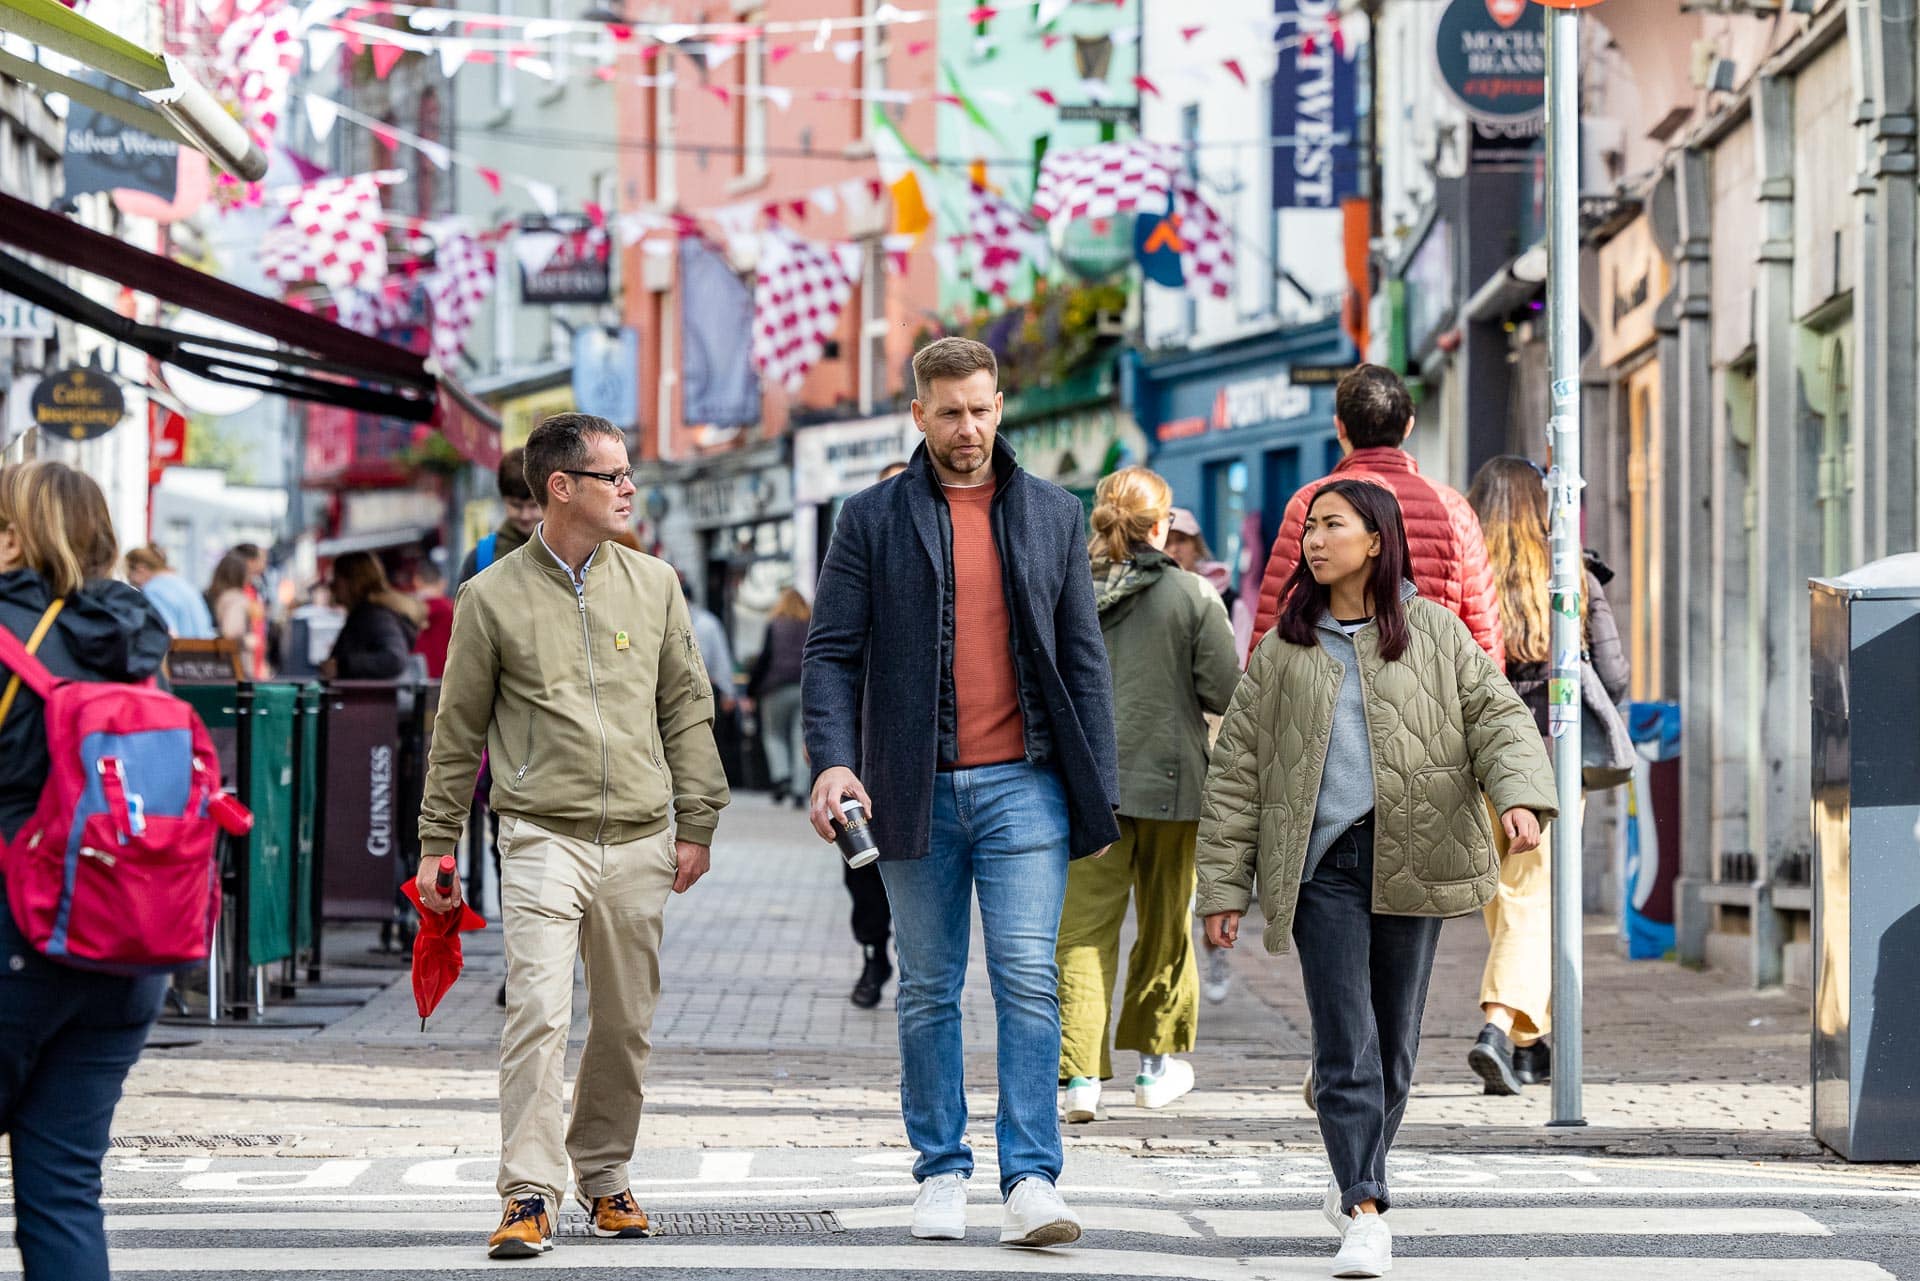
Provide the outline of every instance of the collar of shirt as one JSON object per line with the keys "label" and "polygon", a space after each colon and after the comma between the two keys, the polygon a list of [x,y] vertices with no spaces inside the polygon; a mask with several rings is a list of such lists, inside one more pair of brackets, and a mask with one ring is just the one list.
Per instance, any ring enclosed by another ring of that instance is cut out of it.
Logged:
{"label": "collar of shirt", "polygon": [[544,520],[536,528],[536,534],[542,546],[567,575],[574,586],[577,595],[584,595],[584,576],[592,561],[594,553],[590,553],[577,574],[558,553],[554,551],[544,538]]}

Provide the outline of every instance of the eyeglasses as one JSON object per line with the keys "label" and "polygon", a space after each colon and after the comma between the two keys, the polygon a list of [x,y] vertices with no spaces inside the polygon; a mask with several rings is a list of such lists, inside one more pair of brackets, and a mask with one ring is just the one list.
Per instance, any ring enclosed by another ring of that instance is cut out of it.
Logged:
{"label": "eyeglasses", "polygon": [[631,483],[635,474],[633,468],[628,467],[609,472],[603,472],[575,469],[562,469],[565,474],[596,479],[618,488],[622,483]]}

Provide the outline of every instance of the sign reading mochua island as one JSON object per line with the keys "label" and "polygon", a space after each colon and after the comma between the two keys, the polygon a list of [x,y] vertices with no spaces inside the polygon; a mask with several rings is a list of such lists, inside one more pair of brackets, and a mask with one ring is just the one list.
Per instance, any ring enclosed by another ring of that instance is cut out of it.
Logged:
{"label": "sign reading mochua island", "polygon": [[100,370],[73,365],[49,375],[37,385],[31,399],[32,420],[40,430],[75,441],[99,438],[117,426],[126,412],[123,394],[112,378]]}

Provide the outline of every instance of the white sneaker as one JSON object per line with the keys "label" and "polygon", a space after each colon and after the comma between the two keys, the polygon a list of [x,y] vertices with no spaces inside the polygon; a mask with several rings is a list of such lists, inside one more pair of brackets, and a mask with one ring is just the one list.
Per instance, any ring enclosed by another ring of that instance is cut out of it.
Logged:
{"label": "white sneaker", "polygon": [[1376,1214],[1363,1214],[1353,1218],[1335,1260],[1331,1275],[1336,1278],[1378,1278],[1386,1275],[1392,1269],[1392,1247],[1391,1230],[1381,1216]]}
{"label": "white sneaker", "polygon": [[1204,948],[1204,960],[1202,978],[1202,993],[1208,1003],[1217,1004],[1223,1002],[1230,992],[1232,976],[1231,966],[1227,949]]}
{"label": "white sneaker", "polygon": [[1076,1077],[1071,1079],[1065,1089],[1064,1118],[1067,1123],[1076,1124],[1091,1122],[1097,1119],[1101,1093],[1101,1083],[1096,1080]]}
{"label": "white sneaker", "polygon": [[965,1177],[955,1172],[933,1176],[923,1182],[914,1206],[910,1234],[917,1239],[942,1240],[963,1240],[966,1233],[967,1190]]}
{"label": "white sneaker", "polygon": [[1006,1201],[1004,1224],[1000,1239],[1002,1244],[1027,1247],[1044,1247],[1068,1245],[1078,1240],[1082,1231],[1079,1219],[1065,1204],[1053,1184],[1040,1177],[1030,1176],[1017,1183]]}
{"label": "white sneaker", "polygon": [[1149,1109],[1162,1108],[1191,1091],[1195,1082],[1192,1066],[1186,1061],[1168,1056],[1161,1074],[1155,1077],[1136,1076],[1134,1093],[1136,1106]]}
{"label": "white sneaker", "polygon": [[1353,1220],[1342,1208],[1342,1191],[1336,1178],[1330,1178],[1322,1208],[1323,1215],[1338,1235],[1344,1239]]}

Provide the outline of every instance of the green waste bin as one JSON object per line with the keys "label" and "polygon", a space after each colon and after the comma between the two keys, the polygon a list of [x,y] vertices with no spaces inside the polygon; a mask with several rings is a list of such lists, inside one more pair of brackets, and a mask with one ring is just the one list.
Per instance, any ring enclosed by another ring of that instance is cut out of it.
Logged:
{"label": "green waste bin", "polygon": [[293,954],[291,910],[295,888],[293,733],[300,687],[289,684],[253,684],[249,685],[184,685],[174,691],[197,710],[222,750],[223,766],[232,772],[223,780],[252,812],[255,822],[246,843],[245,867],[236,867],[229,883],[235,900],[226,909],[245,931],[247,967],[283,960]]}

